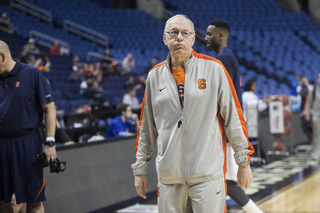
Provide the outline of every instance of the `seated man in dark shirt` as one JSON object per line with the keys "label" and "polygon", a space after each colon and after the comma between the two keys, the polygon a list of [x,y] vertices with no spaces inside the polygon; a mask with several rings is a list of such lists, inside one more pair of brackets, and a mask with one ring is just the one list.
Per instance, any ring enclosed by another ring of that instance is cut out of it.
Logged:
{"label": "seated man in dark shirt", "polygon": [[119,104],[117,108],[117,112],[118,116],[112,120],[112,121],[107,131],[106,136],[107,138],[114,137],[121,137],[132,136],[136,135],[137,130],[139,122],[139,118],[137,114],[133,113],[130,106],[127,104]]}

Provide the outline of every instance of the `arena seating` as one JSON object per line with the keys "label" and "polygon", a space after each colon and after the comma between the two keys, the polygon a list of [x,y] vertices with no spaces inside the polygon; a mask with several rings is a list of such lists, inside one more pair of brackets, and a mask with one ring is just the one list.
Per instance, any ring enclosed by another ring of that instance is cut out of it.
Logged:
{"label": "arena seating", "polygon": [[[240,63],[242,82],[245,83],[248,79],[255,78],[259,86],[257,92],[258,96],[262,98],[264,94],[289,94],[289,86],[296,74],[302,74],[310,79],[314,79],[320,65],[320,32],[309,16],[304,12],[290,12],[282,11],[276,1],[267,1],[259,0],[255,1],[245,0],[240,2],[236,0],[205,0],[196,2],[191,0],[165,0],[166,5],[172,8],[171,12],[185,14],[194,22],[196,27],[204,31],[212,19],[226,19],[230,24],[232,29],[229,41],[229,45],[234,51]],[[7,12],[17,30],[17,35],[27,38],[30,30],[36,30],[65,41],[69,43],[73,54],[80,56],[82,60],[86,60],[87,51],[94,51],[103,54],[105,48],[93,42],[84,39],[79,36],[71,34],[61,28],[63,19],[69,19],[108,36],[111,47],[111,52],[117,59],[122,59],[131,51],[136,62],[136,68],[132,74],[144,73],[146,67],[154,56],[158,56],[160,61],[165,60],[168,53],[167,47],[163,45],[162,38],[164,23],[143,11],[128,9],[103,8],[88,0],[79,1],[75,0],[66,1],[58,0],[54,4],[50,1],[27,0],[27,1],[52,12],[54,23],[45,23],[34,17],[29,16],[25,13],[0,4],[0,9]],[[54,90],[54,95],[57,100],[65,101],[82,99],[78,83],[66,83],[70,73],[71,57],[50,56],[52,63],[51,71],[44,74],[50,81]],[[122,87],[125,78],[110,79],[106,78],[102,86],[105,90],[102,96],[114,106],[121,101],[122,95],[126,92]],[[215,56],[213,51],[209,52],[205,46],[196,41],[194,49],[199,52]],[[15,45],[13,55],[18,56],[17,47],[21,48],[27,41],[19,39],[19,42],[10,42]],[[138,98],[142,101],[143,93],[138,91]]]}
{"label": "arena seating", "polygon": [[[267,0],[269,1],[260,0],[254,1],[246,0],[242,1],[232,0],[217,0],[213,1],[209,0],[198,1],[186,0],[165,0],[166,4],[171,8],[175,8],[172,12],[176,14],[185,14],[194,22],[195,26],[206,32],[207,25],[213,20],[218,19],[223,19],[229,22],[232,30],[230,36],[229,45],[234,51],[241,65],[242,82],[255,77],[259,86],[257,92],[259,97],[262,98],[264,94],[289,94],[289,86],[291,82],[297,74],[303,75],[311,79],[315,79],[320,65],[320,33],[319,29],[305,12],[291,12],[283,11],[275,1]],[[215,54],[206,50],[204,46],[199,49],[209,55],[215,56]]]}
{"label": "arena seating", "polygon": [[12,22],[17,32],[17,34],[25,38],[29,38],[29,31],[34,30],[69,43],[71,47],[71,49],[74,54],[78,54],[82,57],[85,58],[87,51],[94,51],[97,45],[96,43],[91,42],[87,40],[81,39],[81,37],[73,35],[64,30],[60,28],[57,28],[51,23],[44,22],[37,18],[36,17],[27,15],[25,12],[14,10],[12,7],[3,5],[0,4],[1,11],[6,11]]}

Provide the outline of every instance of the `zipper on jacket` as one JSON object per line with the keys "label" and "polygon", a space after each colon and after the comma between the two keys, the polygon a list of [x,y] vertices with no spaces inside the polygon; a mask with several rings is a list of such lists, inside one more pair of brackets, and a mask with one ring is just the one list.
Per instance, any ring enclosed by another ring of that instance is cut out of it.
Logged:
{"label": "zipper on jacket", "polygon": [[[188,182],[187,175],[187,168],[186,153],[186,149],[187,149],[184,139],[184,130],[183,125],[180,131],[181,131],[181,147],[182,151],[181,155],[183,156],[182,159],[183,165],[183,169],[184,175],[183,173],[184,179],[185,184],[189,183]],[[181,127],[182,121],[183,123],[184,112],[186,93],[186,88],[184,85],[184,94],[183,106],[181,108],[181,113],[179,122]],[[185,80],[184,84],[185,86],[186,85],[187,73],[185,68]],[[178,124],[178,128],[180,128],[179,125],[179,123]]]}
{"label": "zipper on jacket", "polygon": [[[186,167],[187,169],[186,162],[186,158],[185,154],[186,152],[186,148],[184,142],[184,137],[183,128],[180,129],[181,146],[181,155],[182,169],[183,167],[182,173],[183,173],[182,175],[184,180],[183,181],[186,185],[187,183],[187,179],[186,170],[187,172]],[[184,109],[181,109],[181,113],[180,118],[178,124],[178,128],[180,128],[180,126],[182,123],[184,111]]]}
{"label": "zipper on jacket", "polygon": [[179,129],[183,121],[183,116],[184,110],[182,109],[179,121],[178,122],[178,127]]}
{"label": "zipper on jacket", "polygon": [[[182,176],[183,176],[183,182],[187,184],[186,171],[186,165],[185,154],[185,150],[183,142],[183,137],[182,128],[180,129],[181,133],[181,162],[183,162],[183,167],[184,167],[182,172],[184,172]],[[180,101],[179,91],[177,89],[176,92],[180,104],[181,112],[180,117],[177,124],[178,128],[180,128],[182,124],[183,120],[184,110],[184,103]],[[176,84],[177,83],[172,72],[171,68],[170,66],[171,75],[174,81],[176,87],[177,87]],[[185,95],[185,91],[184,89],[184,93]],[[186,81],[184,84],[185,85]],[[186,72],[185,75],[186,76]],[[184,78],[186,79],[186,77]]]}

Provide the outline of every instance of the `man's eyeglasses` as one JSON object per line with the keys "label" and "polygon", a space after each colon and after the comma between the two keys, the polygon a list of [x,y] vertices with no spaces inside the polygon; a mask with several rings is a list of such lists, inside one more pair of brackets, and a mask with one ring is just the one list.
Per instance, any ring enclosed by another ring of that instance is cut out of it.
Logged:
{"label": "man's eyeglasses", "polygon": [[187,38],[192,34],[194,34],[194,32],[184,31],[170,30],[172,31],[165,31],[165,33],[168,33],[171,37],[176,38],[179,34],[180,32],[182,36],[186,38]]}

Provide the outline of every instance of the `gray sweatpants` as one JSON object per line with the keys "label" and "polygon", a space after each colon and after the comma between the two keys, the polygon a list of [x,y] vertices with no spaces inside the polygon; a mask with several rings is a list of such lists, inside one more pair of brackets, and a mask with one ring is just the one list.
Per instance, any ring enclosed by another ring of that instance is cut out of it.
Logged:
{"label": "gray sweatpants", "polygon": [[[225,183],[224,178],[208,182],[204,182],[196,184],[164,184],[158,183],[158,213],[187,213],[191,212],[200,213],[224,213],[226,204]],[[187,207],[188,202],[191,203],[192,210]]]}
{"label": "gray sweatpants", "polygon": [[312,154],[311,152],[313,158],[317,160],[320,160],[320,117],[316,116],[312,116],[312,120],[313,138],[313,149]]}

